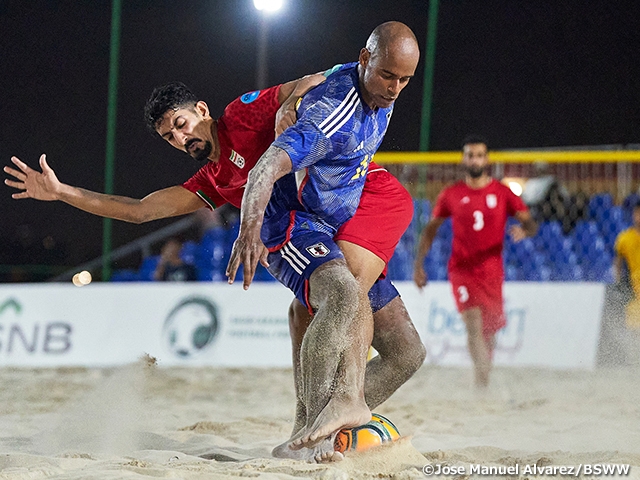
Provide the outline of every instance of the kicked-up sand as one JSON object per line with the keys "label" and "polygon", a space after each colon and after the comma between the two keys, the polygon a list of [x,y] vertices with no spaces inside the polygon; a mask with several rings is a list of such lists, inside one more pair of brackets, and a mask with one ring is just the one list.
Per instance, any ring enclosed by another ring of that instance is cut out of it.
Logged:
{"label": "kicked-up sand", "polygon": [[151,367],[141,364],[109,369],[0,369],[0,479],[133,479],[156,478],[204,479],[250,478],[269,479],[315,478],[320,479],[425,479],[432,468],[440,479],[492,478],[611,477],[595,469],[613,465],[626,478],[640,478],[640,370],[630,367],[599,369],[592,372],[513,368],[495,368],[490,389],[480,395],[472,389],[470,369],[425,366],[387,402],[375,410],[393,421],[404,436],[400,441],[364,452],[348,453],[343,462],[321,465],[272,458],[269,450],[289,437],[295,408],[291,369],[173,368]]}

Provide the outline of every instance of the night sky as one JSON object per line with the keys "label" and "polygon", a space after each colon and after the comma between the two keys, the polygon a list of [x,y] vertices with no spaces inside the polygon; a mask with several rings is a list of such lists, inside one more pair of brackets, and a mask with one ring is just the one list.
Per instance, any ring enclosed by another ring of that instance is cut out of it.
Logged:
{"label": "night sky", "polygon": [[[640,1],[626,0],[613,2],[589,1],[441,0],[438,21],[431,140],[431,150],[458,150],[461,137],[471,132],[485,134],[496,149],[640,143]],[[62,182],[103,192],[104,174],[111,4],[105,0],[0,0],[0,80],[3,120],[0,124],[0,157],[6,166],[14,154],[34,167],[43,151]],[[255,89],[258,17],[251,0],[123,0],[115,180],[115,193],[139,198],[157,189],[181,183],[199,168],[196,162],[150,135],[143,122],[142,108],[153,87],[174,80],[182,80],[208,103],[215,117],[239,94]],[[285,8],[270,19],[268,84],[279,83],[356,59],[371,30],[383,21],[402,20],[415,31],[424,54],[429,2],[400,0],[285,0]],[[55,263],[69,266],[101,255],[102,220],[63,204],[11,199],[12,188],[1,185],[0,263]],[[418,150],[419,143],[421,99],[423,84],[424,55],[415,77],[397,102],[393,119],[381,150]],[[114,221],[114,248],[170,223],[171,219],[139,226]],[[58,246],[58,253],[23,255],[16,238],[38,245],[50,235]]]}

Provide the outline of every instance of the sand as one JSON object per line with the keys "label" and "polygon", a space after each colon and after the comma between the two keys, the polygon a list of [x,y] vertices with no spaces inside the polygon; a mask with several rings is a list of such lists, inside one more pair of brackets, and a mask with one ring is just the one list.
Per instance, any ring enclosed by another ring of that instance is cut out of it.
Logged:
{"label": "sand", "polygon": [[[376,410],[391,419],[405,437],[394,444],[347,456],[342,463],[319,465],[272,458],[269,450],[289,436],[294,408],[291,369],[150,368],[138,364],[114,369],[0,369],[0,479],[122,479],[149,478],[216,479],[244,477],[266,479],[316,478],[321,479],[425,479],[422,468],[426,465],[462,468],[465,473],[438,478],[540,478],[561,477],[547,469],[554,466],[574,467],[601,463],[631,465],[627,478],[640,478],[640,371],[629,367],[599,369],[593,372],[498,368],[494,371],[490,390],[479,396],[472,388],[469,369],[425,366],[389,400]],[[471,467],[478,468],[519,467],[517,475],[470,475]],[[578,478],[593,478],[581,472]],[[531,474],[532,467],[543,471]]]}

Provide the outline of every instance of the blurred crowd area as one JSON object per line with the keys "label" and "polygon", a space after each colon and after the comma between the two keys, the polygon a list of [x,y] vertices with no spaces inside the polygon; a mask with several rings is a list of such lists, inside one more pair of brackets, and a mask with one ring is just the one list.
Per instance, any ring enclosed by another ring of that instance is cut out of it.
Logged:
{"label": "blurred crowd area", "polygon": [[[510,281],[585,281],[612,282],[613,248],[617,234],[630,226],[633,207],[640,198],[636,193],[625,198],[621,204],[615,204],[614,199],[610,193],[597,194],[590,197],[582,194],[561,199],[552,191],[541,203],[530,207],[539,225],[539,230],[536,236],[515,244],[507,234],[505,238],[504,258],[506,279]],[[238,233],[239,221],[237,216],[233,216],[224,224],[218,224],[206,230],[199,240],[188,240],[183,242],[180,254],[183,261],[196,267],[198,281],[226,281],[225,271],[233,243]],[[415,213],[411,225],[403,236],[389,265],[389,275],[392,280],[412,280],[414,253],[420,232],[430,217],[433,203],[430,199],[414,200]],[[450,255],[452,234],[451,221],[447,220],[439,230],[431,250],[425,261],[427,272],[431,280],[447,280],[446,265]],[[146,257],[138,269],[125,269],[113,271],[112,281],[152,281],[161,259],[159,254]],[[273,277],[260,265],[256,274],[256,281],[274,281]]]}
{"label": "blurred crowd area", "polygon": [[[516,244],[506,235],[504,255],[506,281],[592,281],[609,283],[613,282],[612,267],[616,235],[631,225],[631,211],[640,198],[637,186],[640,181],[640,163],[615,163],[549,164],[541,161],[524,164],[492,164],[492,175],[506,184],[525,201],[540,227],[537,235]],[[408,189],[414,198],[415,211],[412,223],[402,238],[389,265],[389,275],[392,280],[411,280],[413,276],[413,259],[420,232],[430,217],[432,208],[440,191],[462,176],[459,165],[446,164],[415,165],[394,164],[386,166]],[[178,237],[180,262],[195,267],[195,274],[184,274],[185,279],[201,281],[226,281],[225,270],[233,243],[238,233],[239,212],[234,208],[226,205],[214,212],[202,208],[198,213],[198,227]],[[25,225],[17,228],[0,257],[0,282],[35,282],[49,279],[74,266],[64,263],[69,247],[50,237],[38,239],[36,226]],[[170,239],[166,238],[125,261],[114,262],[111,280],[119,282],[161,280],[167,264],[163,259],[162,249]],[[430,280],[447,280],[447,263],[451,250],[451,221],[445,221],[424,264]],[[259,265],[255,281],[275,281],[265,269]],[[181,265],[174,259],[173,264],[176,269]]]}

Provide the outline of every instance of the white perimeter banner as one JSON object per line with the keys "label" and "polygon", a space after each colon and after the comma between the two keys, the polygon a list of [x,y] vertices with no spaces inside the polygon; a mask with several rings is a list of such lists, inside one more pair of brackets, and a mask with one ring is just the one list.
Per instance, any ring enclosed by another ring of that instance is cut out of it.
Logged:
{"label": "white perimeter banner", "polygon": [[[0,285],[0,366],[107,366],[133,362],[145,353],[155,356],[161,365],[278,366],[291,367],[291,349],[288,331],[287,310],[293,296],[286,288],[276,283],[255,283],[245,292],[240,285],[221,283],[121,283],[117,284],[94,284],[80,288],[63,284]],[[505,288],[505,310],[508,316],[508,326],[499,333],[495,361],[502,365],[544,366],[558,368],[592,368],[595,362],[605,285],[589,283],[506,283]],[[421,292],[410,282],[397,282],[397,286],[428,352],[427,362],[448,365],[469,365],[464,326],[457,313],[448,282],[434,282]]]}
{"label": "white perimeter banner", "polygon": [[[494,355],[494,364],[503,365],[590,369],[595,366],[605,288],[601,283],[564,283],[506,282],[503,291],[507,324],[496,336],[497,343]],[[427,350],[427,362],[445,365],[472,365],[467,351],[465,326],[456,308],[450,284],[446,282],[432,282],[422,292],[411,282],[398,282],[397,286]]]}

